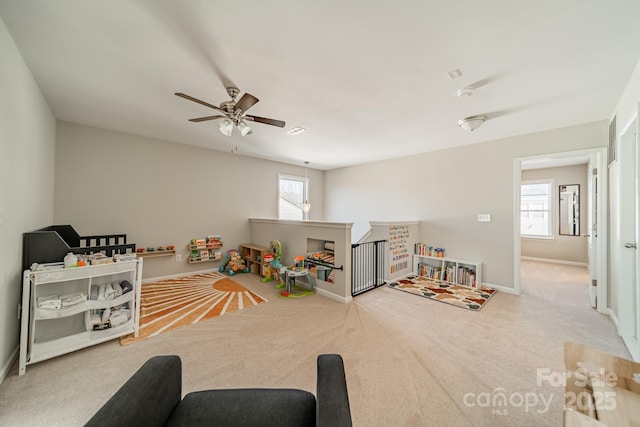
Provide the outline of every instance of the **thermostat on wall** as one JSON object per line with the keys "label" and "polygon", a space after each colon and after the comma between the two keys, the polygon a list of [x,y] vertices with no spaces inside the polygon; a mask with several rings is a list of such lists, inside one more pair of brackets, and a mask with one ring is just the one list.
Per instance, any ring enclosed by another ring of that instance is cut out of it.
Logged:
{"label": "thermostat on wall", "polygon": [[477,217],[477,221],[480,222],[491,222],[491,214],[478,214]]}

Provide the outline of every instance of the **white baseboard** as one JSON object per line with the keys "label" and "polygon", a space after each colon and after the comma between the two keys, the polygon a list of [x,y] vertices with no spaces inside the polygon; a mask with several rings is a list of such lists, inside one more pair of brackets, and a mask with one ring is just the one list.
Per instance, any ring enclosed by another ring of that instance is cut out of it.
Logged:
{"label": "white baseboard", "polygon": [[7,361],[2,367],[0,370],[0,384],[2,383],[8,374],[15,361],[18,356],[19,348],[19,346],[16,346],[16,347],[11,354]]}
{"label": "white baseboard", "polygon": [[521,256],[521,260],[525,260],[529,261],[549,263],[576,266],[584,267],[588,268],[589,266],[587,263],[577,262],[562,260],[553,259],[539,258],[533,257]]}
{"label": "white baseboard", "polygon": [[[640,362],[640,344],[637,339],[632,337],[620,336],[624,344],[632,359],[636,362]],[[617,317],[614,312],[609,308],[605,308],[605,314],[609,315],[617,330],[619,323]]]}
{"label": "white baseboard", "polygon": [[617,330],[619,325],[618,322],[618,320],[614,312],[610,308],[606,308],[603,313],[604,314],[608,315],[614,324]]}
{"label": "white baseboard", "polygon": [[510,294],[519,296],[521,292],[517,292],[514,288],[510,288],[498,285],[496,285],[488,283],[481,283],[481,286],[497,290],[498,291]]}
{"label": "white baseboard", "polygon": [[632,359],[636,362],[640,362],[640,356],[638,348],[640,347],[639,343],[637,338],[631,337],[621,336],[622,339]]}
{"label": "white baseboard", "polygon": [[335,294],[323,289],[315,287],[315,292],[323,296],[345,304],[351,302],[353,298],[354,297],[348,296],[350,297],[343,297]]}

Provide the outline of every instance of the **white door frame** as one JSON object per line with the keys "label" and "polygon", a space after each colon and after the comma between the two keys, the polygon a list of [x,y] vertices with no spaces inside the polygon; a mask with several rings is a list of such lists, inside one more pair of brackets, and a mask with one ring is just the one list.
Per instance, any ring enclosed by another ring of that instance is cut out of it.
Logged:
{"label": "white door frame", "polygon": [[608,255],[608,193],[607,150],[606,146],[597,148],[514,158],[514,229],[513,233],[514,263],[514,289],[517,295],[521,293],[521,283],[520,279],[521,269],[520,207],[521,176],[522,164],[526,162],[547,160],[552,161],[560,161],[564,159],[589,156],[593,165],[598,168],[597,203],[597,210],[598,214],[596,247],[597,257],[596,262],[597,280],[597,310],[602,313],[608,313],[607,289],[608,285],[607,263]]}

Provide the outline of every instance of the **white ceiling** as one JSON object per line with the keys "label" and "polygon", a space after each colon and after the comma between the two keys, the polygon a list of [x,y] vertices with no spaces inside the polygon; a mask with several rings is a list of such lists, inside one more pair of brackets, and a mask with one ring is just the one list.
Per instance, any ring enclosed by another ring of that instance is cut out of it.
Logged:
{"label": "white ceiling", "polygon": [[[237,154],[302,165],[307,159],[313,169],[330,169],[609,118],[640,55],[640,0],[484,0],[430,1],[408,0],[282,0],[242,1],[190,0],[0,0],[0,14],[58,119],[228,152],[237,148]],[[261,99],[248,113],[286,121],[285,129],[250,122],[254,133],[245,137],[220,135],[215,121],[192,123],[189,118],[212,115],[217,112],[173,95],[179,91],[216,105],[228,99],[224,83],[231,83]],[[461,130],[455,122],[471,115],[488,115],[488,122],[472,133]],[[476,89],[471,97],[457,98],[456,92],[467,85]],[[294,137],[285,133],[296,125],[309,130]],[[456,68],[464,73],[453,81],[446,74]]]}

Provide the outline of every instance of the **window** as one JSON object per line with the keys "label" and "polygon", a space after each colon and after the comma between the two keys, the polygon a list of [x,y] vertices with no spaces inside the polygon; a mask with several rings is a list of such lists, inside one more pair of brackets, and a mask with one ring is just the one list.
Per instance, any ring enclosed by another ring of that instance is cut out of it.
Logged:
{"label": "window", "polygon": [[521,236],[526,237],[551,238],[552,199],[552,181],[548,180],[544,181],[530,181],[522,183],[521,188],[521,207],[520,211],[521,219]]}
{"label": "window", "polygon": [[288,220],[302,220],[306,219],[307,215],[302,208],[304,201],[308,199],[308,181],[303,177],[278,174],[278,218]]}

